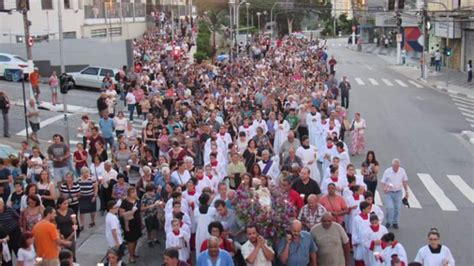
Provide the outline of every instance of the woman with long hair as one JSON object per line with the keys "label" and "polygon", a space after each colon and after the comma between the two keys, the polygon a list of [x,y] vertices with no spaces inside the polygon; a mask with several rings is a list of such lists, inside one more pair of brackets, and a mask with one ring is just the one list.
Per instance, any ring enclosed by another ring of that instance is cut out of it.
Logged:
{"label": "woman with long hair", "polygon": [[21,219],[21,223],[22,231],[24,232],[28,231],[32,231],[33,227],[43,218],[43,214],[44,208],[41,204],[40,200],[39,200],[38,196],[34,195],[29,195],[27,198],[27,206],[22,212]]}
{"label": "woman with long hair", "polygon": [[123,220],[124,238],[127,242],[127,247],[129,254],[129,263],[135,263],[138,256],[136,256],[136,248],[138,239],[142,236],[141,229],[142,224],[141,221],[140,206],[137,194],[137,191],[135,187],[130,187],[127,191],[127,195],[125,199],[123,199],[119,210],[120,215]]}
{"label": "woman with long hair", "polygon": [[40,173],[40,178],[38,184],[37,182],[38,189],[38,193],[41,197],[41,200],[44,207],[55,207],[56,194],[55,185],[50,179],[50,175],[49,175],[48,171],[44,170]]}
{"label": "woman with long hair", "polygon": [[375,195],[377,184],[377,175],[379,171],[379,164],[376,158],[374,151],[371,150],[367,152],[366,158],[362,164],[361,169],[361,173],[363,176],[364,183],[367,185],[367,190],[373,193],[371,195]]}
{"label": "woman with long hair", "polygon": [[244,151],[243,156],[246,168],[248,172],[252,172],[252,167],[257,161],[258,160],[262,158],[259,155],[256,141],[252,139],[250,139],[248,143],[247,149]]}
{"label": "woman with long hair", "polygon": [[56,215],[55,220],[57,228],[64,239],[68,241],[72,241],[72,245],[68,247],[75,255],[75,233],[78,228],[77,225],[77,217],[73,210],[69,206],[68,199],[63,197],[59,197],[57,202]]}
{"label": "woman with long hair", "polygon": [[365,132],[366,124],[365,120],[361,117],[360,113],[357,112],[352,122],[351,131],[352,129],[351,137],[352,135],[351,147],[350,151],[353,156],[362,152],[365,148]]}
{"label": "woman with long hair", "polygon": [[33,243],[33,234],[30,232],[24,232],[21,236],[20,238],[19,247],[17,258],[17,266],[35,266],[36,264],[36,254]]}

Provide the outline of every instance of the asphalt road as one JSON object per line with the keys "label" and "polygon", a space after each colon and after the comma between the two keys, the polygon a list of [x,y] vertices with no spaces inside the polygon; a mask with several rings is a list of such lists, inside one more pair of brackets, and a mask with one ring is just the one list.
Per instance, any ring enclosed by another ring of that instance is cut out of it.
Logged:
{"label": "asphalt road", "polygon": [[[410,260],[414,259],[419,248],[427,243],[426,235],[431,226],[440,229],[442,243],[450,247],[458,265],[472,265],[473,258],[474,206],[473,196],[474,178],[474,148],[459,136],[461,132],[470,126],[456,106],[450,96],[428,88],[421,82],[398,73],[386,60],[377,55],[357,52],[344,47],[344,40],[329,40],[329,54],[334,54],[338,63],[336,67],[336,76],[346,75],[352,85],[349,110],[351,118],[355,112],[360,112],[367,124],[366,136],[367,148],[374,150],[383,170],[389,167],[393,158],[399,158],[409,177],[409,185],[412,191],[411,198],[416,197],[421,208],[402,209],[400,229],[393,231],[406,249]],[[456,175],[460,177],[451,177],[469,196],[465,196],[448,176]],[[364,156],[356,156],[353,161],[358,168]],[[468,188],[459,182],[460,178],[470,187]]]}
{"label": "asphalt road", "polygon": [[[427,243],[426,234],[431,227],[436,227],[440,230],[442,243],[450,247],[458,265],[471,265],[474,260],[473,250],[474,242],[474,198],[474,173],[474,148],[459,136],[461,132],[470,126],[454,103],[452,97],[429,88],[414,77],[410,78],[395,71],[387,60],[378,55],[356,52],[344,47],[345,39],[329,40],[329,55],[334,54],[338,62],[336,72],[339,80],[343,74],[347,76],[352,85],[349,113],[352,119],[354,112],[360,112],[367,123],[366,138],[368,149],[374,150],[381,165],[382,171],[388,167],[393,158],[400,159],[409,176],[409,185],[412,192],[410,198],[413,209],[402,209],[400,229],[394,231],[398,239],[405,247],[408,253],[409,260],[413,260],[418,249]],[[80,140],[76,135],[76,129],[79,125],[81,114],[88,113],[95,121],[98,115],[94,111],[99,94],[93,91],[73,90],[68,93],[68,103],[75,106],[90,108],[74,111],[69,118],[69,125],[71,140],[76,141]],[[39,136],[44,151],[48,141],[54,133],[64,133],[65,129],[62,112],[41,111],[42,127]],[[0,138],[0,142],[15,146],[25,138],[20,135],[24,129],[23,106],[13,106],[10,113],[10,132],[12,139]],[[157,258],[162,258],[163,243],[159,248],[142,247],[139,252],[141,265],[158,265]],[[0,81],[0,89],[6,91],[12,100],[19,103],[22,99],[21,83]],[[50,101],[50,94],[45,84],[40,97],[42,101]],[[364,156],[360,155],[351,159],[358,169]]]}

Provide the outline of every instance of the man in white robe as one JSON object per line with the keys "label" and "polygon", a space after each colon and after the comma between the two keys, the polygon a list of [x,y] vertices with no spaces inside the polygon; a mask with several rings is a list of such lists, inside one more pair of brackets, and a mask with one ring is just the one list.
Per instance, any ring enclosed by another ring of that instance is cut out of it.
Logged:
{"label": "man in white robe", "polygon": [[318,125],[321,118],[321,116],[319,112],[318,114],[316,107],[312,106],[310,111],[306,115],[306,123],[308,127],[308,133],[310,141],[310,144],[319,148],[318,145]]}
{"label": "man in white robe", "polygon": [[263,175],[265,175],[270,176],[275,185],[279,183],[278,177],[280,176],[279,163],[270,158],[270,154],[268,150],[264,150],[262,153],[262,160],[258,162],[258,166],[259,165]]}
{"label": "man in white robe", "polygon": [[165,248],[174,248],[178,249],[179,256],[179,260],[183,261],[187,261],[190,256],[190,242],[191,235],[189,229],[186,225],[180,226],[180,222],[177,218],[172,221],[172,229],[170,229],[166,235],[166,239]]}

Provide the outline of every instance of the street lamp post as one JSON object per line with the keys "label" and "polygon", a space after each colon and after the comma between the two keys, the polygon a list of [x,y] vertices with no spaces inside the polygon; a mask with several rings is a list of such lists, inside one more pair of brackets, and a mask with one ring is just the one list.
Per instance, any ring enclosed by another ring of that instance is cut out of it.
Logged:
{"label": "street lamp post", "polygon": [[233,11],[233,7],[235,4],[235,0],[229,0],[228,5],[229,3],[229,20],[230,38],[230,49],[229,56],[231,61],[233,60],[233,56],[234,43],[233,39],[234,35],[234,30]]}
{"label": "street lamp post", "polygon": [[250,3],[246,2],[245,4],[246,8],[246,25],[247,23],[246,28],[247,26],[246,35],[246,40],[248,44],[249,30],[249,9]]}
{"label": "street lamp post", "polygon": [[[61,75],[65,74],[65,68],[63,52],[63,31],[62,10],[62,0],[58,0],[58,27],[59,33],[58,31],[59,37],[59,51],[60,65]],[[63,104],[64,121],[65,131],[65,140],[68,147],[70,147],[70,143],[69,128],[67,113],[68,112],[67,105],[67,98],[65,93],[62,94]],[[109,33],[111,37],[111,32],[109,32]]]}
{"label": "street lamp post", "polygon": [[260,28],[261,30],[260,23],[260,17],[262,13],[260,12],[256,12],[257,18],[258,24],[257,22],[258,26],[258,31],[260,34]]}

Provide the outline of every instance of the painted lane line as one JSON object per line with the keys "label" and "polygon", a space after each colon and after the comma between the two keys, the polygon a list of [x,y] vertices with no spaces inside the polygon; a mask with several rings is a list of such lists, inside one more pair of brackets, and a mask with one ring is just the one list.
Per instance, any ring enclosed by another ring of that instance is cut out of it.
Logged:
{"label": "painted lane line", "polygon": [[409,80],[407,81],[418,88],[422,88],[424,87],[419,84],[411,80]]}
{"label": "painted lane line", "polygon": [[404,87],[408,87],[405,83],[398,79],[395,79],[395,82],[399,84],[400,86]]}
{"label": "painted lane line", "polygon": [[361,80],[363,79],[357,78],[355,78],[355,81],[360,85],[365,85],[365,83]]}
{"label": "painted lane line", "polygon": [[[408,187],[408,190],[409,194],[408,201],[410,205],[410,208],[414,208],[421,209],[422,207],[420,203],[411,189],[409,185]],[[403,197],[405,197],[405,192],[403,189]]]}
{"label": "painted lane line", "polygon": [[393,86],[393,82],[392,84],[389,80],[385,79],[382,79],[383,82],[388,86]]}
{"label": "painted lane line", "polygon": [[474,123],[474,119],[464,118],[469,122],[470,122]]}
{"label": "painted lane line", "polygon": [[444,192],[433,179],[429,174],[419,173],[417,175],[432,196],[441,208],[442,210],[447,211],[456,211],[458,210],[452,201],[446,196]]}
{"label": "painted lane line", "polygon": [[473,105],[469,105],[461,102],[454,101],[454,104],[457,106],[466,108],[470,109],[468,108],[474,108],[474,107]]}
{"label": "painted lane line", "polygon": [[[64,114],[61,114],[54,116],[45,120],[40,122],[40,128],[42,129],[47,126],[55,122],[64,118]],[[26,136],[26,129],[25,129],[15,134],[18,136]],[[28,130],[30,132],[32,132],[31,127],[29,127]],[[66,115],[70,116],[73,114],[68,114]]]}
{"label": "painted lane line", "polygon": [[451,96],[451,98],[456,99],[462,101],[468,102],[470,103],[474,103],[474,99],[469,98],[460,96],[453,94],[449,96]]}
{"label": "painted lane line", "polygon": [[458,175],[447,175],[447,176],[451,181],[461,192],[463,194],[473,203],[474,203],[474,190]]}
{"label": "painted lane line", "polygon": [[458,109],[464,112],[471,113],[469,114],[474,114],[474,110],[472,110],[462,107],[458,107]]}
{"label": "painted lane line", "polygon": [[369,78],[369,80],[372,84],[373,85],[379,85],[379,84],[375,79],[371,78]]}
{"label": "painted lane line", "polygon": [[474,114],[464,113],[466,112],[461,112],[463,115],[471,118],[474,118]]}

